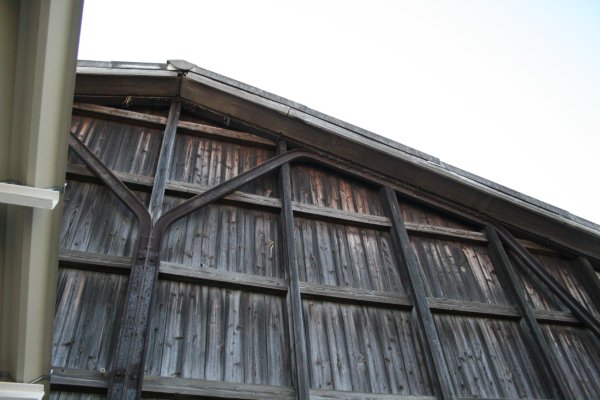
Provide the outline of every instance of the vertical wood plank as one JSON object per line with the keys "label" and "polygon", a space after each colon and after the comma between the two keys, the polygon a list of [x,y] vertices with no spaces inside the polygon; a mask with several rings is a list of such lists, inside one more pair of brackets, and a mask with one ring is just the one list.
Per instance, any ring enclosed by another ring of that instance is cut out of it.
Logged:
{"label": "vertical wood plank", "polygon": [[[294,224],[292,206],[290,167],[287,163],[280,167],[279,177],[282,208],[281,213],[283,259],[289,278],[289,288],[286,300],[288,307],[290,327],[290,343],[294,356],[295,366],[294,370],[297,395],[298,399],[309,400],[309,388],[306,347],[302,309],[302,302],[300,292],[298,266],[295,251]],[[285,141],[279,141],[278,146],[278,154],[284,153],[287,149]]]}
{"label": "vertical wood plank", "polygon": [[157,166],[149,207],[149,211],[152,216],[153,221],[156,221],[162,213],[163,202],[164,198],[165,188],[168,181],[170,168],[178,123],[181,110],[181,101],[177,98],[172,100],[168,118],[164,133]]}
{"label": "vertical wood plank", "polygon": [[506,290],[516,303],[522,315],[520,322],[521,330],[530,343],[529,348],[534,349],[531,353],[534,363],[540,373],[545,386],[552,389],[553,397],[566,399],[571,397],[568,386],[558,365],[555,357],[534,315],[531,307],[525,297],[525,293],[517,274],[494,228],[487,226],[486,231],[489,243],[492,259]]}
{"label": "vertical wood plank", "polygon": [[401,212],[395,191],[387,186],[382,189],[382,195],[387,212],[392,224],[392,234],[396,241],[396,252],[401,254],[406,266],[409,287],[412,295],[414,304],[413,311],[416,317],[417,326],[424,338],[425,351],[432,363],[431,368],[433,382],[441,398],[449,400],[453,398],[451,390],[451,378],[443,354],[439,338],[432,315],[427,303],[425,289],[419,269],[407,231],[401,216]]}

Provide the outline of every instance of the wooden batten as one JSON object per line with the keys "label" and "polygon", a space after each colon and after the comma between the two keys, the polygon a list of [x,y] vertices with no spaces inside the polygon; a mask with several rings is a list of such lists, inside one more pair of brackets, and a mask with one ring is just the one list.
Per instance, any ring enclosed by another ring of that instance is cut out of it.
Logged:
{"label": "wooden batten", "polygon": [[[145,126],[164,127],[168,122],[167,118],[160,116],[93,104],[83,103],[75,103],[73,107],[74,113],[85,115],[97,116],[102,118],[126,122]],[[178,120],[176,125],[179,130],[186,133],[218,138],[237,143],[247,143],[259,146],[274,147],[275,143],[267,139],[255,135],[223,128],[188,121]]]}

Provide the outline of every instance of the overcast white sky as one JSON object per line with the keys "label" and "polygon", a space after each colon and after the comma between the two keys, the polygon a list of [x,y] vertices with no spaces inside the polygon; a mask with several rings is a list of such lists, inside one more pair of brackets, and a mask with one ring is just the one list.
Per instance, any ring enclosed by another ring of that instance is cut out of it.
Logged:
{"label": "overcast white sky", "polygon": [[183,59],[210,70],[280,95],[430,154],[446,162],[559,207],[600,224],[600,1],[505,0],[501,1],[295,1],[163,1],[85,0],[79,59],[111,61],[165,62],[169,59]]}

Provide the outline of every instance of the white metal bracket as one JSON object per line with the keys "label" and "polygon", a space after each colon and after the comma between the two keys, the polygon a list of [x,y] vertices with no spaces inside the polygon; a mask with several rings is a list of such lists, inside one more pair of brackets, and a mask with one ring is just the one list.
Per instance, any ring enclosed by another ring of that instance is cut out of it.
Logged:
{"label": "white metal bracket", "polygon": [[25,186],[11,183],[0,182],[0,203],[11,204],[29,207],[48,209],[54,209],[58,202],[59,201],[60,191],[54,188],[48,189]]}
{"label": "white metal bracket", "polygon": [[32,384],[16,383],[0,382],[0,399],[11,399],[34,400],[41,400],[44,395],[44,385],[40,384]]}

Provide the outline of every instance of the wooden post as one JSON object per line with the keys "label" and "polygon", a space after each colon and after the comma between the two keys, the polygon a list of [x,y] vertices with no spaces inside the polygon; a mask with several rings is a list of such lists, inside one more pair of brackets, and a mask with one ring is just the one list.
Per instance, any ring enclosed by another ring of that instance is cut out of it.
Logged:
{"label": "wooden post", "polygon": [[154,223],[162,213],[162,209],[166,185],[168,181],[171,161],[173,156],[173,150],[179,118],[181,110],[181,101],[177,98],[172,101],[164,133],[154,180],[149,206],[149,210],[152,216]]}
{"label": "wooden post", "polygon": [[570,399],[568,385],[565,381],[551,348],[542,331],[530,305],[526,300],[525,293],[520,280],[494,228],[488,226],[486,228],[492,260],[504,289],[515,302],[521,313],[520,326],[521,330],[528,342],[534,364],[540,373],[545,387],[551,388],[553,397],[564,399]]}
{"label": "wooden post", "polygon": [[[144,368],[145,344],[150,313],[151,301],[156,282],[158,267],[160,260],[158,256],[159,249],[151,247],[153,231],[148,232],[141,232],[133,265],[130,275],[123,313],[119,327],[119,337],[117,342],[115,359],[108,392],[108,399],[126,399],[140,398],[143,380]],[[148,211],[151,217],[152,221],[156,221],[162,213],[162,205],[171,162],[177,126],[181,108],[181,103],[177,98],[172,101],[161,147]]]}
{"label": "wooden post", "polygon": [[[289,276],[289,287],[286,299],[290,327],[289,331],[290,337],[290,344],[293,350],[294,368],[297,398],[301,400],[306,400],[310,399],[308,375],[308,365],[302,308],[302,303],[299,285],[299,276],[295,250],[294,227],[291,193],[291,187],[290,166],[288,162],[280,167],[279,177],[282,208],[281,213],[281,226],[283,253],[282,258]],[[287,150],[285,141],[281,140],[278,144],[277,150],[280,155]]]}
{"label": "wooden post", "polygon": [[417,323],[417,328],[424,336],[424,350],[432,364],[430,369],[434,385],[442,399],[449,400],[453,398],[451,380],[431,311],[428,305],[424,285],[422,281],[418,264],[405,226],[402,218],[395,191],[387,186],[382,189],[382,196],[392,224],[392,233],[396,243],[395,248],[396,253],[401,254],[406,265],[409,287],[412,296],[414,317]]}

